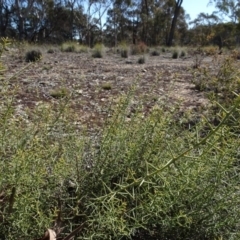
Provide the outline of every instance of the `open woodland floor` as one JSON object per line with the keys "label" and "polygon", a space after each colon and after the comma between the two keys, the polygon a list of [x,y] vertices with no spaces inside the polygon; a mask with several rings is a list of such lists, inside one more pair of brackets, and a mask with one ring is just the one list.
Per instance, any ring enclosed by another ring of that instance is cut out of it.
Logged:
{"label": "open woodland floor", "polygon": [[[134,111],[134,106],[141,105],[143,110],[143,114],[146,114],[157,102],[163,100],[170,108],[173,103],[179,103],[180,112],[190,110],[197,111],[207,106],[208,100],[204,97],[203,93],[196,91],[192,82],[193,65],[195,60],[194,56],[189,55],[183,58],[173,59],[170,52],[162,53],[158,56],[153,56],[146,54],[146,63],[142,64],[136,63],[140,55],[130,55],[127,59],[121,58],[120,54],[116,54],[111,50],[106,51],[103,58],[93,58],[90,53],[62,52],[56,49],[54,53],[47,53],[47,48],[43,47],[41,51],[43,54],[41,61],[29,65],[25,61],[24,54],[17,50],[11,49],[3,55],[2,59],[7,69],[6,78],[13,77],[10,81],[13,87],[18,85],[16,106],[18,113],[24,115],[26,107],[33,108],[41,102],[53,102],[57,104],[62,93],[70,96],[70,104],[76,114],[75,124],[86,124],[92,127],[101,126],[104,121],[111,115],[109,111],[112,104],[116,103],[121,95],[128,92],[133,85],[135,87],[134,100],[132,103],[132,111]],[[202,66],[207,66],[215,64],[212,57],[205,57],[202,62]]]}
{"label": "open woodland floor", "polygon": [[[239,136],[240,120],[240,76],[238,56],[234,58],[225,53],[208,56],[190,49],[186,56],[176,59],[172,58],[172,49],[168,49],[159,56],[152,56],[151,52],[144,54],[146,63],[138,64],[139,58],[143,55],[130,55],[126,59],[112,49],[105,49],[102,58],[92,58],[93,48],[87,52],[62,52],[58,46],[37,46],[9,47],[2,55],[2,62],[5,69],[1,75],[0,134],[0,239],[68,240],[73,239],[106,240],[110,239],[155,240],[161,239],[178,240],[218,240],[223,239],[238,240],[240,236],[240,194],[239,177],[240,171],[239,152],[240,140]],[[43,53],[40,61],[29,63],[25,61],[26,52],[36,48]],[[39,239],[46,230],[46,235]]]}

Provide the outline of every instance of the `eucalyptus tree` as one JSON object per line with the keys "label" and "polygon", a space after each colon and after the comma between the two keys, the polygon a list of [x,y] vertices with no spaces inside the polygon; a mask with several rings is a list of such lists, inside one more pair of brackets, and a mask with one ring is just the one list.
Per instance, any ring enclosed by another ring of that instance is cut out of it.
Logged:
{"label": "eucalyptus tree", "polygon": [[106,28],[105,33],[109,40],[110,40],[110,44],[111,44],[116,46],[118,42],[125,41],[134,41],[135,34],[134,32],[134,28],[135,12],[133,6],[133,2],[130,0],[114,0],[111,7],[108,11],[107,13],[106,24],[105,23]]}
{"label": "eucalyptus tree", "polygon": [[224,17],[231,20],[234,24],[235,23],[239,22],[240,14],[240,0],[210,0],[209,3],[210,4],[215,4],[216,9],[218,9],[218,13],[219,13]]}
{"label": "eucalyptus tree", "polygon": [[182,2],[183,4],[183,0],[176,0],[174,5],[174,12],[172,20],[170,29],[167,41],[167,45],[170,46],[171,46],[173,41],[175,29],[177,24],[177,20],[180,13]]}
{"label": "eucalyptus tree", "polygon": [[216,31],[216,27],[218,23],[219,25],[220,20],[218,16],[217,15],[213,13],[211,14],[203,13],[199,13],[197,17],[197,18],[190,22],[191,25],[193,25],[192,29],[189,32],[191,36],[190,43],[191,41],[191,44],[203,46],[211,43],[212,39],[215,37]]}
{"label": "eucalyptus tree", "polygon": [[217,26],[218,38],[222,40],[220,41],[227,46],[238,44],[240,43],[240,0],[210,0],[208,4],[214,4],[217,10],[219,11],[215,12],[222,17],[222,23]]}
{"label": "eucalyptus tree", "polygon": [[14,1],[12,0],[0,0],[0,36],[6,37],[6,32],[9,27],[10,27],[11,23],[11,17],[14,12],[13,5],[14,5]]}
{"label": "eucalyptus tree", "polygon": [[[19,40],[23,40],[24,36],[24,35],[27,36],[25,22],[26,24],[27,19],[32,12],[34,3],[35,0],[15,0],[14,9],[16,10],[15,12],[15,16],[16,24],[19,36]],[[38,17],[37,15],[36,17]]]}

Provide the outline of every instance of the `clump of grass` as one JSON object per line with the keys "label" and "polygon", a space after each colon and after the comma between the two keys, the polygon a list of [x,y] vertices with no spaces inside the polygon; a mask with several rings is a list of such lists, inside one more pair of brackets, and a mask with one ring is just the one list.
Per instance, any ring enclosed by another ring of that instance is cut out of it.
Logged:
{"label": "clump of grass", "polygon": [[28,62],[34,62],[38,61],[42,58],[42,54],[40,50],[30,50],[32,51],[28,51],[25,56],[25,61]]}
{"label": "clump of grass", "polygon": [[160,54],[158,50],[153,50],[151,53],[152,56],[159,56]]}
{"label": "clump of grass", "polygon": [[195,54],[193,57],[194,60],[193,61],[192,68],[195,69],[199,69],[201,66],[202,62],[204,58],[204,55],[199,54]]}
{"label": "clump of grass", "polygon": [[88,46],[79,44],[77,47],[77,52],[82,53],[88,53],[89,49],[89,47]]}
{"label": "clump of grass", "polygon": [[67,52],[75,52],[75,47],[76,46],[72,45],[67,47],[63,49],[62,50],[62,51]]}
{"label": "clump of grass", "polygon": [[117,53],[121,53],[120,54],[122,58],[128,58],[129,50],[129,48],[125,42],[121,42],[118,47],[117,49]]}
{"label": "clump of grass", "polygon": [[137,64],[143,64],[147,61],[146,60],[145,56],[141,56],[142,57],[139,57],[137,62],[139,63]]}
{"label": "clump of grass", "polygon": [[224,105],[229,103],[232,104],[236,96],[236,94],[240,94],[240,81],[238,77],[240,73],[240,71],[234,63],[234,59],[230,58],[225,59],[219,67],[213,71],[207,68],[198,68],[194,75],[193,82],[197,90],[205,91],[211,95],[211,100],[217,101]]}
{"label": "clump of grass", "polygon": [[50,91],[49,95],[50,93],[50,97],[51,96],[54,98],[59,99],[64,98],[68,96],[69,96],[69,90],[67,88],[63,87],[59,88],[58,88],[54,90]]}
{"label": "clump of grass", "polygon": [[174,50],[172,53],[172,57],[173,59],[177,59],[179,56],[179,51],[178,50]]}
{"label": "clump of grass", "polygon": [[121,52],[121,57],[124,58],[128,58],[128,49],[122,49]]}
{"label": "clump of grass", "polygon": [[231,58],[233,58],[235,60],[239,60],[240,58],[240,50],[239,49],[235,49],[231,51]]}
{"label": "clump of grass", "polygon": [[53,67],[49,65],[45,65],[45,67],[44,65],[42,69],[48,71]]}
{"label": "clump of grass", "polygon": [[103,56],[103,49],[105,47],[101,44],[96,44],[93,49],[92,57],[95,58],[102,58]]}
{"label": "clump of grass", "polygon": [[63,43],[61,46],[61,51],[66,52],[72,52],[83,53],[87,53],[88,51],[88,47],[84,45],[82,45],[76,42],[65,42],[67,43]]}
{"label": "clump of grass", "polygon": [[103,83],[102,86],[101,86],[103,90],[111,90],[112,88],[112,84],[108,82],[107,83]]}
{"label": "clump of grass", "polygon": [[136,55],[146,53],[148,48],[146,44],[143,42],[138,42],[140,43],[131,46],[131,53],[132,55]]}
{"label": "clump of grass", "polygon": [[75,42],[66,42],[62,44],[61,47],[61,51],[66,52],[75,52],[77,48],[77,43]]}
{"label": "clump of grass", "polygon": [[218,52],[218,48],[217,50],[216,46],[206,46],[208,47],[203,47],[203,49],[204,53],[208,56],[213,56]]}
{"label": "clump of grass", "polygon": [[48,49],[47,53],[52,54],[55,52],[54,49],[50,48],[51,49]]}
{"label": "clump of grass", "polygon": [[186,56],[186,51],[185,50],[181,50],[180,55],[181,59],[182,58]]}

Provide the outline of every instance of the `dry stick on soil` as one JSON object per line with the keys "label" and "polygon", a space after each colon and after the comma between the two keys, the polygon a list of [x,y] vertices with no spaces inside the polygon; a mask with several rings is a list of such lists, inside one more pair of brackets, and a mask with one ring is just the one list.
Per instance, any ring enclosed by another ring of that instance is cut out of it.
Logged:
{"label": "dry stick on soil", "polygon": [[33,64],[33,62],[31,62],[25,66],[12,76],[11,77],[7,79],[9,81],[13,79],[23,71],[29,67],[29,66]]}
{"label": "dry stick on soil", "polygon": [[66,237],[63,239],[61,240],[70,240],[71,239],[84,227],[85,223],[82,224],[74,230]]}

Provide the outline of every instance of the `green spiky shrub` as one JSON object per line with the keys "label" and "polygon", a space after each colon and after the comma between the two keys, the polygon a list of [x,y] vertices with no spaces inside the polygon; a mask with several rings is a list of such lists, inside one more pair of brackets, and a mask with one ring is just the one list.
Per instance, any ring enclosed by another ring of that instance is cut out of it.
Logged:
{"label": "green spiky shrub", "polygon": [[212,70],[211,68],[204,67],[196,69],[193,73],[194,73],[193,78],[193,82],[198,90],[206,92],[209,97],[213,100],[219,102],[224,105],[232,104],[234,99],[236,95],[240,93],[240,83],[239,74],[240,74],[238,65],[235,62],[233,58],[227,56],[216,68]]}
{"label": "green spiky shrub", "polygon": [[238,177],[239,169],[237,153],[238,143],[234,143],[235,139],[229,128],[225,125],[226,121],[237,108],[239,100],[229,113],[222,109],[225,114],[219,126],[208,131],[204,130],[209,123],[203,119],[194,129],[184,131],[177,126],[173,113],[167,113],[164,109],[165,102],[157,106],[147,118],[143,120],[141,115],[135,114],[129,120],[128,109],[129,99],[122,99],[116,112],[111,121],[104,131],[98,149],[91,152],[94,160],[89,173],[90,177],[81,182],[79,189],[89,194],[85,198],[85,206],[88,211],[87,227],[83,231],[83,235],[89,240],[93,234],[98,239],[106,239],[106,235],[112,239],[193,239],[218,239],[222,238],[235,239],[239,236],[239,196]]}
{"label": "green spiky shrub", "polygon": [[65,98],[59,100],[58,104],[44,103],[40,104],[34,109],[25,110],[25,114],[20,114],[15,106],[15,97],[19,88],[13,89],[6,78],[1,82],[0,127],[0,194],[1,198],[0,213],[0,239],[39,239],[47,228],[58,228],[63,230],[58,237],[63,238],[75,228],[81,227],[76,239],[195,239],[239,239],[240,235],[239,158],[239,141],[238,132],[240,120],[238,116],[240,100],[238,95],[232,104],[219,109],[220,123],[216,126],[208,122],[208,116],[201,118],[196,126],[187,130],[179,126],[178,107],[167,110],[168,102],[157,102],[153,109],[143,119],[141,106],[135,106],[136,110],[130,116],[129,112],[136,93],[132,91],[126,96],[122,96],[111,110],[111,117],[100,132],[93,133],[89,136],[74,123],[74,112],[68,108],[69,99]]}

